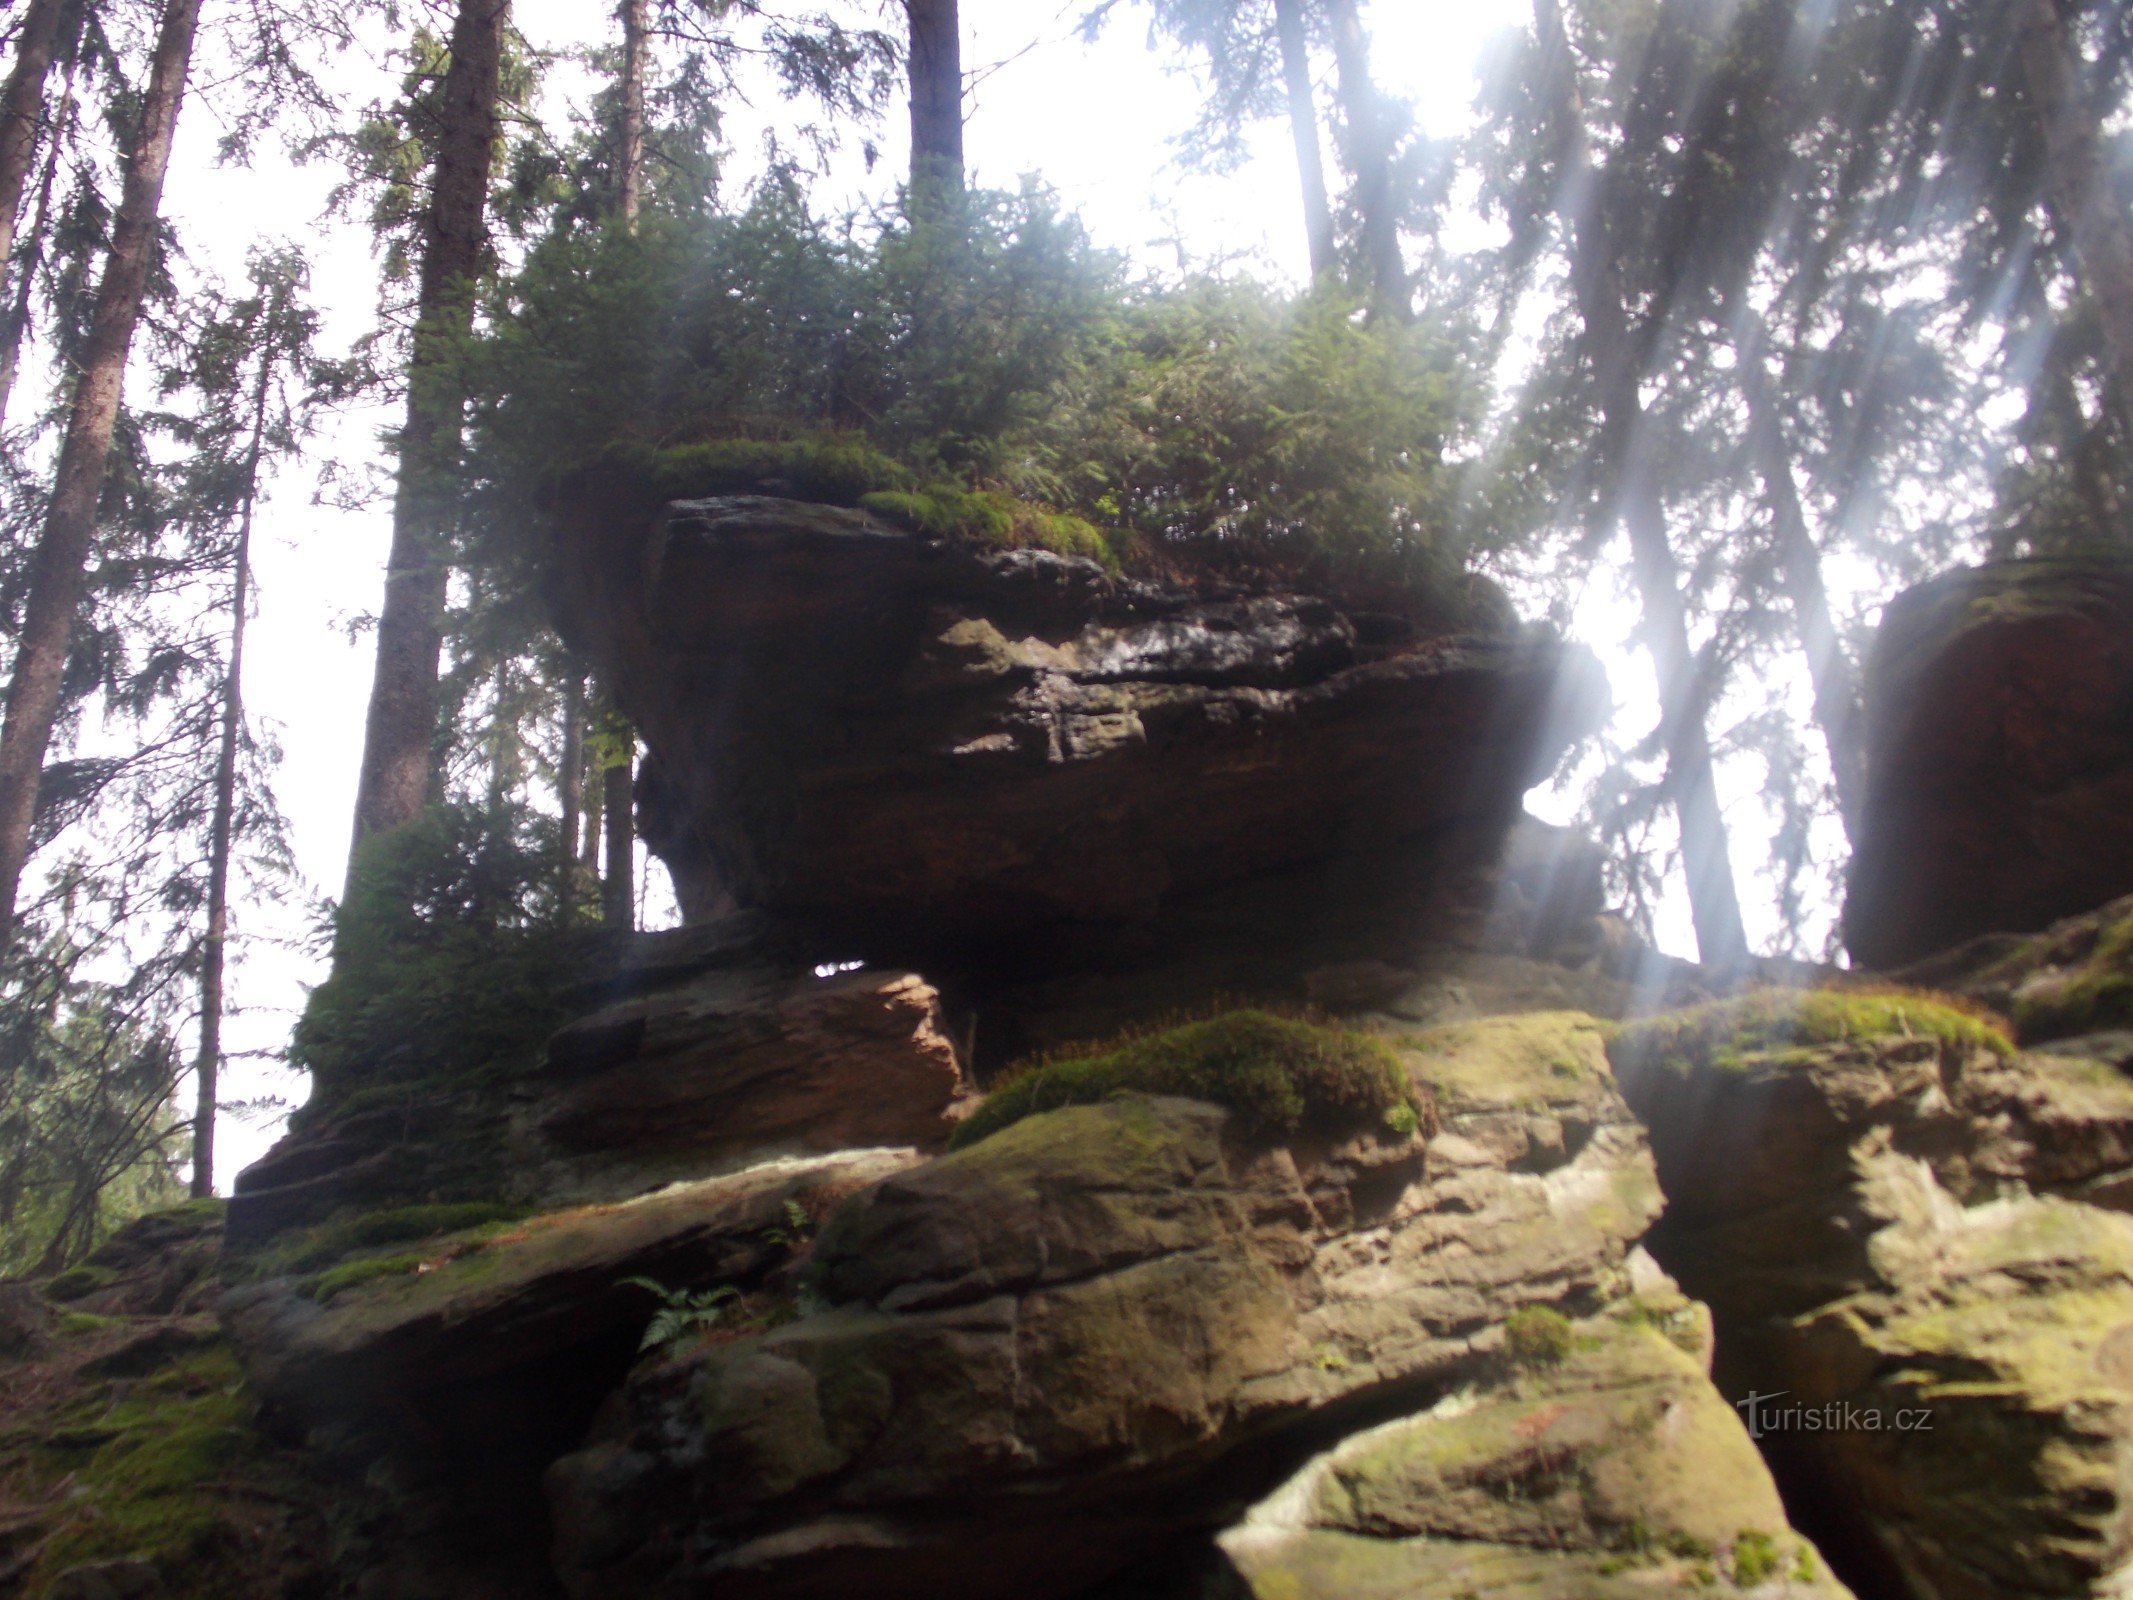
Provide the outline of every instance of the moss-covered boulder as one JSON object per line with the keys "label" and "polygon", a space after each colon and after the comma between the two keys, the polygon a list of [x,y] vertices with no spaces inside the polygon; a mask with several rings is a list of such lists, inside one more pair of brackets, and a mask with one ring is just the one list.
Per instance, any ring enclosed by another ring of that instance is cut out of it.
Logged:
{"label": "moss-covered boulder", "polygon": [[2091,1060],[2017,1051],[1993,1020],[1928,994],[1882,991],[1758,995],[1628,1027],[1610,1045],[1626,1093],[1648,1122],[1669,1207],[1649,1247],[1717,1317],[1721,1387],[1754,1410],[1749,1419],[1800,1501],[1845,1524],[1910,1593],[1938,1600],[1989,1596],[2108,1595],[2132,1547],[2121,1485],[2133,1480],[2133,1368],[2117,1373],[2117,1335],[2133,1342],[2133,1221],[2120,1214],[2133,1161],[2133,1082]]}
{"label": "moss-covered boulder", "polygon": [[2051,1046],[2053,1053],[2103,1061],[2133,1074],[2133,895],[2078,916],[2067,918],[2036,934],[1989,934],[1917,963],[1900,975],[1906,980],[1955,991],[2008,1016],[2023,1044]]}
{"label": "moss-covered boulder", "polygon": [[1787,1406],[1841,1419],[1841,1426],[1785,1440],[1827,1499],[1862,1510],[1917,1594],[1952,1599],[2120,1595],[2133,1544],[2133,1218],[2060,1199],[2018,1199],[1917,1218],[1876,1238],[1874,1285],[1805,1314],[1789,1327],[1772,1387],[1790,1392],[1763,1405],[1764,1421],[1782,1427]]}
{"label": "moss-covered boulder", "polygon": [[1702,1309],[1682,1299],[1654,1272],[1645,1292],[1584,1321],[1538,1324],[1559,1338],[1531,1337],[1490,1377],[1422,1412],[1361,1432],[1314,1459],[1219,1540],[1225,1555],[1255,1600],[1458,1600],[1483,1593],[1509,1600],[1621,1600],[1702,1589],[1826,1597],[1845,1595],[1811,1544],[1792,1530],[1774,1484],[1739,1418],[1706,1377]]}
{"label": "moss-covered boulder", "polygon": [[1370,1408],[1426,1406],[1502,1360],[1510,1320],[1527,1307],[1591,1314],[1627,1293],[1629,1254],[1659,1206],[1642,1137],[1612,1088],[1598,1024],[1581,1016],[1510,1020],[1379,1042],[1405,1078],[1404,1099],[1441,1113],[1403,1129],[1378,1116],[1285,1128],[1206,1100],[1132,1093],[1025,1115],[935,1162],[885,1179],[851,1198],[823,1231],[812,1271],[815,1314],[745,1338],[698,1340],[639,1367],[584,1448],[550,1471],[562,1572],[576,1595],[715,1589],[723,1595],[1062,1597],[1208,1536],[1324,1436]]}
{"label": "moss-covered boulder", "polygon": [[911,1151],[857,1151],[806,1160],[771,1161],[740,1173],[667,1187],[634,1200],[528,1213],[467,1206],[421,1206],[352,1217],[285,1236],[236,1268],[257,1278],[225,1293],[218,1308],[254,1391],[292,1434],[360,1469],[381,1462],[432,1485],[439,1504],[482,1501],[537,1515],[537,1481],[546,1462],[578,1442],[600,1401],[620,1380],[663,1306],[706,1305],[701,1321],[744,1327],[791,1314],[792,1273],[811,1247],[816,1226],[843,1197],[921,1159]]}
{"label": "moss-covered boulder", "polygon": [[1865,673],[1869,791],[1853,860],[1845,920],[1847,940],[1855,957],[1874,968],[1896,967],[1983,933],[2031,931],[2133,890],[2133,583],[2133,559],[2098,557],[2002,562],[1942,575],[1901,595],[1887,607]]}

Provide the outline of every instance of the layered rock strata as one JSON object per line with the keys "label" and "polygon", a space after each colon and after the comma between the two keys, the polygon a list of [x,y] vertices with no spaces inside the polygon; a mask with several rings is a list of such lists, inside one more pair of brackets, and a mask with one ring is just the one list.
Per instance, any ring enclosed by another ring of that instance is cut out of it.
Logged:
{"label": "layered rock strata", "polygon": [[983,550],[919,538],[856,512],[757,498],[677,502],[649,528],[610,527],[583,516],[559,552],[558,617],[566,636],[598,662],[651,751],[639,797],[644,837],[668,864],[689,918],[753,906],[827,954],[894,961],[1052,959],[1077,933],[1143,924],[1182,898],[1279,870],[1472,830],[1497,834],[1517,812],[1517,798],[1604,709],[1605,683],[1588,654],[1506,633],[1428,637],[1403,619],[1352,613],[1321,597],[1184,587],[1117,578],[1092,562],[1031,550]]}

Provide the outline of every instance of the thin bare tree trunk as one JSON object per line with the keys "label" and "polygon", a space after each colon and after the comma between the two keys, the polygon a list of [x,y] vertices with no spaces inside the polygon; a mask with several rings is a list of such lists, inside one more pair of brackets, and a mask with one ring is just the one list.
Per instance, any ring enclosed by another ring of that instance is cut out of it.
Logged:
{"label": "thin bare tree trunk", "polygon": [[962,194],[965,170],[961,51],[957,0],[904,0],[909,27],[907,64],[910,94],[911,161],[909,184],[910,207],[916,215]]}
{"label": "thin bare tree trunk", "polygon": [[603,775],[606,846],[606,870],[602,882],[603,922],[610,928],[629,930],[635,928],[634,823],[634,739],[621,761],[606,768]]}
{"label": "thin bare tree trunk", "polygon": [[16,237],[17,221],[43,115],[46,80],[59,40],[64,0],[29,0],[18,31],[15,61],[0,97],[0,263],[11,257]]}
{"label": "thin bare tree trunk", "polygon": [[450,41],[450,62],[442,88],[442,130],[424,225],[416,325],[408,375],[407,415],[400,440],[393,527],[356,803],[350,865],[351,886],[364,841],[416,820],[429,801],[436,754],[443,619],[449,573],[448,534],[452,520],[466,394],[458,357],[472,327],[477,287],[487,258],[486,206],[499,116],[500,69],[510,0],[461,0]]}
{"label": "thin bare tree trunk", "polygon": [[1616,477],[1603,516],[1622,525],[1628,538],[1645,639],[1659,680],[1668,790],[1681,827],[1683,863],[1702,962],[1728,974],[1744,968],[1749,956],[1705,721],[1705,706],[1660,487],[1652,476],[1640,390],[1644,352],[1630,330],[1603,199],[1595,194],[1583,106],[1557,0],[1534,0],[1537,34],[1562,87],[1557,136],[1564,172],[1557,191],[1580,202],[1565,218],[1571,233],[1572,281],[1602,401],[1601,457]]}
{"label": "thin bare tree trunk", "polygon": [[584,730],[584,679],[574,671],[568,675],[563,698],[563,744],[558,766],[557,783],[562,814],[560,827],[561,853],[559,895],[566,920],[577,904],[577,855],[583,805],[585,749]]}
{"label": "thin bare tree trunk", "polygon": [[233,845],[238,756],[243,715],[242,680],[250,580],[250,551],[259,473],[263,452],[273,361],[271,351],[261,353],[234,563],[229,657],[224,693],[211,828],[206,932],[202,951],[200,1041],[195,1065],[197,1094],[194,1124],[191,1193],[197,1198],[213,1194],[215,1121],[218,1105],[228,926],[228,894]]}
{"label": "thin bare tree trunk", "polygon": [[641,210],[644,168],[648,0],[622,0],[620,8],[624,39],[617,210],[626,227],[633,230]]}
{"label": "thin bare tree trunk", "polygon": [[[2048,200],[2056,232],[2071,246],[2085,289],[2097,305],[2113,392],[2120,407],[2133,407],[2133,222],[2123,198],[2113,193],[2095,107],[2082,88],[2083,61],[2065,0],[2019,0],[2023,77],[2046,144]],[[2133,415],[2123,419],[2133,429]]]}
{"label": "thin bare tree trunk", "polygon": [[38,272],[42,266],[51,206],[59,163],[72,133],[75,115],[74,64],[68,63],[59,107],[54,117],[31,223],[28,244],[15,286],[15,295],[4,326],[0,326],[0,426],[4,423],[18,373],[22,346],[27,337]]}
{"label": "thin bare tree trunk", "polygon": [[1361,21],[1357,0],[1328,0],[1342,114],[1342,149],[1354,181],[1353,195],[1360,229],[1359,242],[1373,308],[1405,318],[1413,316],[1409,285],[1400,239],[1392,163],[1394,134],[1386,103],[1375,84],[1369,65],[1369,41]]}
{"label": "thin bare tree trunk", "polygon": [[1273,0],[1292,135],[1297,155],[1313,279],[1321,279],[1338,268],[1336,243],[1326,178],[1302,0]]}
{"label": "thin bare tree trunk", "polygon": [[1760,317],[1750,311],[1748,333],[1738,362],[1757,471],[1764,484],[1777,545],[1779,581],[1794,615],[1795,628],[1809,668],[1814,713],[1830,761],[1840,817],[1848,839],[1856,841],[1865,792],[1863,713],[1858,675],[1836,626],[1821,566],[1821,556],[1800,501],[1791,452],[1786,442],[1777,401],[1761,361],[1769,337]]}
{"label": "thin bare tree trunk", "polygon": [[133,148],[130,152],[104,272],[99,283],[40,541],[32,561],[30,587],[0,734],[0,950],[13,939],[20,882],[27,862],[41,771],[59,709],[63,675],[86,585],[87,565],[132,340],[153,262],[160,204],[198,22],[200,0],[169,0],[163,14]]}
{"label": "thin bare tree trunk", "polygon": [[604,829],[604,769],[593,769],[582,792],[583,815],[582,834],[578,857],[581,871],[586,880],[597,883],[599,877],[600,855]]}

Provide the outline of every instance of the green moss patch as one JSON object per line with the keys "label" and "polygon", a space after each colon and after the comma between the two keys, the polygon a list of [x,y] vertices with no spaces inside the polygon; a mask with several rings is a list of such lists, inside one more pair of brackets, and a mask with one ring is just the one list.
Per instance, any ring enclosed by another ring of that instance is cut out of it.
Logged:
{"label": "green moss patch", "polygon": [[918,490],[869,493],[858,502],[863,509],[907,530],[930,537],[1004,547],[1033,547],[1091,559],[1115,570],[1122,564],[1109,539],[1091,523],[994,490],[968,490],[937,484]]}
{"label": "green moss patch", "polygon": [[2038,1041],[2133,1026],[2133,906],[2122,914],[2103,923],[2087,955],[2063,973],[2057,973],[2018,988],[2013,1001],[2014,1022],[2023,1040]]}
{"label": "green moss patch", "polygon": [[777,440],[725,438],[661,447],[633,443],[612,448],[578,483],[575,493],[611,513],[618,500],[647,518],[668,502],[724,495],[757,494],[862,510],[923,537],[996,547],[1041,548],[1094,560],[1114,570],[1121,565],[1114,541],[1088,521],[993,488],[972,488],[937,477],[926,478],[862,441],[836,434]]}
{"label": "green moss patch", "polygon": [[1641,1021],[1622,1028],[1609,1043],[1608,1054],[1618,1071],[1655,1066],[1681,1074],[1702,1069],[1737,1070],[1783,1052],[1850,1041],[1894,1037],[1932,1037],[1951,1047],[2008,1056],[2015,1048],[2003,1023],[1980,1008],[1953,997],[1891,987],[1851,989],[1767,990]]}
{"label": "green moss patch", "polygon": [[46,1297],[65,1304],[80,1299],[115,1282],[118,1275],[115,1270],[91,1264],[83,1264],[66,1270],[53,1277],[45,1286]]}
{"label": "green moss patch", "polygon": [[1235,1110],[1255,1137],[1279,1138],[1307,1130],[1334,1132],[1373,1126],[1411,1133],[1430,1118],[1389,1044],[1374,1035],[1247,1008],[1154,1033],[1131,1036],[1084,1052],[1031,1062],[1014,1071],[956,1131],[951,1147],[965,1147],[1037,1113],[1135,1092],[1206,1100]]}
{"label": "green moss patch", "polygon": [[[309,1275],[304,1290],[322,1301],[343,1289],[400,1272],[411,1272],[420,1260],[433,1258],[444,1248],[470,1249],[501,1233],[528,1214],[526,1207],[483,1202],[424,1204],[346,1216],[282,1236],[233,1267],[231,1276],[252,1281],[273,1277]],[[417,1254],[393,1247],[434,1239],[439,1246]]]}
{"label": "green moss patch", "polygon": [[174,1595],[214,1592],[193,1584],[194,1568],[233,1541],[227,1515],[230,1480],[268,1451],[249,1424],[250,1407],[236,1362],[226,1346],[217,1344],[134,1383],[87,1394],[51,1418],[39,1456],[40,1475],[70,1486],[49,1522],[50,1536],[23,1592],[32,1597],[45,1594],[55,1576],[85,1562],[125,1557],[149,1560],[164,1573]]}

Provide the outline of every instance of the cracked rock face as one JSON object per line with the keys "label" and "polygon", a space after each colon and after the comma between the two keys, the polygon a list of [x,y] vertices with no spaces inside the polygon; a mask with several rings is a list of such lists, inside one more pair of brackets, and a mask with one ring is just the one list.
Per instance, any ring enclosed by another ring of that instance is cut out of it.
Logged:
{"label": "cracked rock face", "polygon": [[[1660,1207],[1645,1141],[1613,1090],[1597,1023],[1571,1014],[1495,1019],[1413,1037],[1403,1057],[1440,1118],[1427,1140],[1367,1134],[1335,1150],[1247,1144],[1227,1111],[1200,1102],[1130,1097],[1038,1115],[927,1166],[891,1176],[852,1197],[823,1232],[812,1271],[820,1308],[782,1327],[679,1351],[639,1366],[583,1448],[549,1471],[559,1570],[573,1595],[1054,1597],[1070,1595],[1212,1536],[1337,1437],[1430,1408],[1475,1381],[1509,1393],[1506,1323],[1525,1307],[1566,1308],[1641,1342],[1671,1318],[1699,1331],[1701,1313],[1679,1298],[1640,1312],[1631,1253]],[[1585,1425],[1605,1423],[1631,1378],[1634,1417],[1662,1429],[1669,1468],[1689,1483],[1722,1471],[1739,1492],[1722,1513],[1794,1549],[1772,1488],[1695,1358],[1637,1342],[1633,1358],[1542,1405],[1584,1394]],[[1497,1552],[1522,1494],[1516,1472],[1468,1484],[1482,1517],[1440,1530],[1447,1569]],[[1612,1472],[1590,1568],[1641,1514],[1627,1454]],[[1677,1401],[1702,1419],[1693,1428],[1663,1423]],[[1269,1595],[1348,1596],[1337,1586],[1263,1591]]]}
{"label": "cracked rock face", "polygon": [[754,497],[675,503],[654,528],[581,534],[563,549],[556,611],[567,636],[599,664],[651,750],[639,798],[644,837],[672,869],[685,913],[694,920],[736,905],[761,908],[832,953],[915,960],[942,952],[993,954],[1057,928],[1142,923],[1180,896],[1284,868],[1511,820],[1521,794],[1604,708],[1605,680],[1586,653],[1502,636],[1422,637],[1404,620],[1347,613],[1321,597],[1191,590],[1113,578],[1094,564],[1037,551],[974,551],[899,533],[861,514]]}

